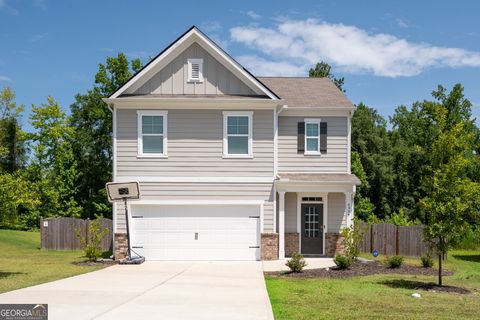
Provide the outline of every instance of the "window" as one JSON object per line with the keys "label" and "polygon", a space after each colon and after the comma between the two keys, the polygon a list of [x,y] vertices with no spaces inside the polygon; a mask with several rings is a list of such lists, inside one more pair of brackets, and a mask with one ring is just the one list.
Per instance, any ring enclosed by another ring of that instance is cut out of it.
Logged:
{"label": "window", "polygon": [[138,119],[138,155],[142,157],[167,157],[167,111],[141,111],[137,111]]}
{"label": "window", "polygon": [[224,157],[244,157],[248,158],[252,157],[252,118],[253,112],[228,112],[224,111],[224,134],[223,138],[224,142]]}
{"label": "window", "polygon": [[320,119],[305,119],[305,155],[320,155]]}
{"label": "window", "polygon": [[203,59],[188,59],[187,63],[188,67],[188,82],[199,82],[199,83],[203,82]]}
{"label": "window", "polygon": [[302,202],[322,202],[322,197],[302,197]]}

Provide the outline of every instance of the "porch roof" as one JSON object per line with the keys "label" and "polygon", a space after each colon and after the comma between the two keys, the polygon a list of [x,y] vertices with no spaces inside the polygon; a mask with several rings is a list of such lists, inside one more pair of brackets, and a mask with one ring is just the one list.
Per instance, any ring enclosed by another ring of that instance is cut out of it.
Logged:
{"label": "porch roof", "polygon": [[341,174],[319,173],[279,173],[279,177],[278,182],[293,182],[316,183],[341,184],[345,184],[358,185],[362,182],[353,174]]}

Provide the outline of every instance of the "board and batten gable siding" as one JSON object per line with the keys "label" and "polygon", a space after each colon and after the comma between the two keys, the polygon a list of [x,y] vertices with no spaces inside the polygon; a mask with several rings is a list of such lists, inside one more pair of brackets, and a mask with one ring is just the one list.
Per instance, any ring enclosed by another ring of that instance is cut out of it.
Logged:
{"label": "board and batten gable siding", "polygon": [[[140,182],[140,189],[142,196],[142,200],[151,200],[160,201],[164,200],[173,201],[178,200],[180,204],[182,200],[190,201],[193,200],[200,200],[204,201],[213,200],[217,201],[220,200],[257,200],[264,201],[263,210],[263,224],[264,232],[273,232],[273,184],[265,183],[258,183],[254,184],[250,183],[194,183],[152,183],[154,182],[144,183]],[[123,204],[119,203],[117,206],[116,225],[117,229],[116,232],[126,232],[125,213]]]}
{"label": "board and batten gable siding", "polygon": [[278,126],[278,167],[280,173],[285,172],[336,173],[347,173],[348,169],[347,163],[348,159],[347,148],[348,144],[347,129],[347,117],[320,117],[316,116],[310,118],[321,118],[321,122],[327,122],[327,128],[328,132],[327,137],[327,153],[323,153],[319,156],[307,156],[302,153],[297,152],[297,136],[298,122],[303,122],[306,117],[280,116]]}
{"label": "board and batten gable siding", "polygon": [[136,110],[126,109],[117,109],[117,151],[116,160],[117,176],[155,176],[170,177],[175,176],[190,177],[194,176],[243,177],[272,177],[273,182],[273,110],[254,110],[253,115],[253,158],[223,158],[223,114],[221,110],[168,110],[167,124],[168,128],[168,158],[137,158],[137,115]]}
{"label": "board and batten gable siding", "polygon": [[[221,95],[225,94],[232,95],[256,95],[256,93],[241,81],[197,43],[194,43],[186,49],[144,84],[133,93],[136,94],[152,94],[175,95]],[[192,82],[188,82],[188,68],[187,63],[188,59],[203,59],[203,82],[199,83]]]}

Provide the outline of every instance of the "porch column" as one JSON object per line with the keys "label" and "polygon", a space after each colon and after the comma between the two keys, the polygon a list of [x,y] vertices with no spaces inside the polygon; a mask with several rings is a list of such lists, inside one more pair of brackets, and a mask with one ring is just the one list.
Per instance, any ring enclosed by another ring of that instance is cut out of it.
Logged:
{"label": "porch column", "polygon": [[279,259],[284,259],[285,257],[285,223],[284,225],[285,217],[285,192],[281,191],[283,192],[278,192],[279,194],[279,247]]}
{"label": "porch column", "polygon": [[353,202],[352,197],[353,193],[351,192],[345,192],[345,204],[346,222],[346,226],[348,227],[352,227],[353,225]]}

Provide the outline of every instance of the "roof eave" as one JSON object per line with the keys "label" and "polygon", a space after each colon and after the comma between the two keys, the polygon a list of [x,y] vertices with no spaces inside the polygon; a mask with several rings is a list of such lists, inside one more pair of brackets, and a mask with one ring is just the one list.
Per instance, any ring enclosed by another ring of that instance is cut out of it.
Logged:
{"label": "roof eave", "polygon": [[172,107],[183,104],[191,107],[192,109],[193,105],[217,106],[223,106],[221,105],[230,106],[235,105],[248,106],[254,108],[256,106],[275,107],[285,102],[282,100],[274,100],[266,98],[265,99],[253,98],[241,98],[237,99],[233,98],[203,98],[199,97],[197,98],[167,97],[163,98],[159,97],[151,98],[153,97],[146,98],[125,97],[121,98],[103,98],[102,100],[110,106],[135,106],[150,107],[166,105],[170,104]]}
{"label": "roof eave", "polygon": [[359,185],[362,183],[359,181],[355,181],[335,180],[327,180],[329,181],[321,180],[323,181],[300,180],[280,179],[273,181],[277,184],[289,184],[293,185],[314,184],[312,185],[321,184],[334,184],[355,185]]}

